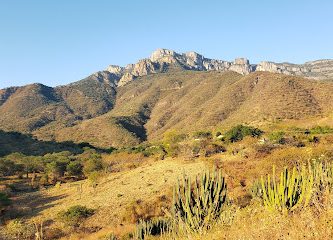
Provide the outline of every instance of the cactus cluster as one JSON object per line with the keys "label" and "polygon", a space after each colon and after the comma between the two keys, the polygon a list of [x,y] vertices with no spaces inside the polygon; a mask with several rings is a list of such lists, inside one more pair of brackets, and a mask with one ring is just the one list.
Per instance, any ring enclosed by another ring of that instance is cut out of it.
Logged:
{"label": "cactus cluster", "polygon": [[171,229],[171,223],[168,219],[160,218],[150,220],[146,221],[140,220],[136,227],[136,229],[134,233],[134,239],[140,240],[144,240],[147,236],[152,236],[161,235],[165,233],[168,233]]}
{"label": "cactus cluster", "polygon": [[330,196],[333,190],[333,164],[328,162],[317,161],[315,160],[310,164],[312,171],[314,179],[314,193],[311,200],[313,204],[317,209],[317,210],[324,209],[330,201]]}
{"label": "cactus cluster", "polygon": [[219,219],[222,214],[227,201],[227,187],[225,179],[222,175],[221,171],[215,169],[212,171],[207,171],[202,174],[198,175],[193,183],[189,177],[184,174],[181,184],[180,179],[174,189],[173,202],[173,216],[174,222],[178,227],[187,230],[185,231],[200,232],[209,228],[213,222]]}
{"label": "cactus cluster", "polygon": [[299,207],[305,207],[309,202],[312,194],[313,184],[313,174],[310,166],[308,167],[303,166],[299,171],[294,167],[292,171],[291,171],[286,168],[281,173],[278,182],[275,173],[275,168],[273,165],[273,172],[272,177],[268,174],[267,179],[261,178],[261,181],[263,193],[262,197],[265,205],[268,209],[273,210],[288,211],[292,211]]}
{"label": "cactus cluster", "polygon": [[326,190],[326,189],[330,191],[330,193],[333,189],[333,165],[332,163],[317,161],[313,161],[311,164],[311,168],[313,173],[314,179],[314,184],[316,189],[320,191]]}

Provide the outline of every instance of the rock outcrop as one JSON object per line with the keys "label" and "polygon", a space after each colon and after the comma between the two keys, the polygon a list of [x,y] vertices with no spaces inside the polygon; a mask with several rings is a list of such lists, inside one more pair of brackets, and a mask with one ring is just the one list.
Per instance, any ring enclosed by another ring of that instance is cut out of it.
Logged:
{"label": "rock outcrop", "polygon": [[322,80],[329,79],[333,79],[333,60],[316,60],[318,61],[307,62],[303,64],[280,63],[268,62],[267,61],[261,62],[256,66],[256,71],[265,71],[285,74],[288,75],[293,75]]}
{"label": "rock outcrop", "polygon": [[245,58],[238,58],[231,62],[207,58],[195,52],[189,52],[180,54],[172,50],[164,49],[158,49],[151,54],[150,58],[140,60],[135,64],[130,64],[125,67],[110,65],[105,71],[113,75],[114,82],[118,86],[122,86],[132,81],[141,76],[157,73],[164,72],[171,67],[175,67],[186,70],[207,71],[233,71],[245,75],[255,71],[265,71],[299,76],[316,79],[333,79],[333,60],[320,60],[311,62],[307,62],[303,64],[279,63],[264,61],[257,64],[250,64],[249,60]]}

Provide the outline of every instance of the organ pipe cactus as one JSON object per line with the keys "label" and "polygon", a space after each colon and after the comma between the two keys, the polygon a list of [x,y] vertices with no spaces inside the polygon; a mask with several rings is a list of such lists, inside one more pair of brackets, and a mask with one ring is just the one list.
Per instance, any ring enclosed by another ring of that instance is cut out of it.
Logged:
{"label": "organ pipe cactus", "polygon": [[268,174],[266,181],[262,176],[261,181],[263,192],[263,198],[264,204],[268,209],[273,210],[288,211],[292,211],[299,207],[303,207],[307,206],[310,200],[312,194],[313,182],[313,176],[312,171],[310,165],[308,168],[303,166],[299,171],[294,167],[291,171],[286,168],[281,172],[278,183],[275,173],[275,168],[273,165],[273,172],[272,177]]}
{"label": "organ pipe cactus", "polygon": [[173,218],[177,226],[188,231],[197,232],[201,232],[210,227],[212,223],[220,218],[226,204],[227,194],[227,187],[225,179],[222,175],[221,171],[215,169],[212,171],[207,171],[197,176],[192,184],[190,177],[184,175],[181,181],[179,179],[177,185],[175,186],[173,196]]}
{"label": "organ pipe cactus", "polygon": [[143,240],[150,236],[155,236],[162,235],[171,231],[171,223],[168,219],[160,218],[155,218],[157,219],[153,219],[146,221],[140,220],[136,227],[136,229],[134,233],[134,239],[139,240]]}
{"label": "organ pipe cactus", "polygon": [[314,179],[314,183],[316,190],[321,191],[327,189],[331,192],[333,189],[333,164],[328,162],[314,161],[313,161],[311,165],[311,168],[313,173]]}
{"label": "organ pipe cactus", "polygon": [[313,171],[314,183],[314,193],[312,196],[312,203],[317,209],[318,210],[325,208],[330,201],[330,195],[332,194],[333,190],[333,164],[330,162],[323,162],[319,160],[314,160],[311,165],[312,173]]}

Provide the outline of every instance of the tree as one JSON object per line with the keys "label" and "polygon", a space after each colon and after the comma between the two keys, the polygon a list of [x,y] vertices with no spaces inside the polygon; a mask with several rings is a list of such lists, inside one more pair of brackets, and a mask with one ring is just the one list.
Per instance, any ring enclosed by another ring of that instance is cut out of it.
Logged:
{"label": "tree", "polygon": [[1,158],[0,161],[0,175],[3,176],[7,176],[14,175],[17,169],[17,165],[12,161],[8,159]]}
{"label": "tree", "polygon": [[62,163],[54,161],[49,163],[46,166],[46,171],[48,175],[53,181],[54,182],[58,180],[58,178],[62,177],[64,174],[66,169],[66,165],[65,168]]}
{"label": "tree", "polygon": [[82,176],[83,172],[83,165],[78,161],[71,161],[71,162],[67,164],[66,170],[67,174],[71,176],[75,176],[79,177]]}
{"label": "tree", "polygon": [[85,176],[89,176],[89,174],[93,172],[102,170],[103,168],[103,166],[102,159],[98,158],[93,158],[88,160],[87,159],[84,163],[83,170]]}

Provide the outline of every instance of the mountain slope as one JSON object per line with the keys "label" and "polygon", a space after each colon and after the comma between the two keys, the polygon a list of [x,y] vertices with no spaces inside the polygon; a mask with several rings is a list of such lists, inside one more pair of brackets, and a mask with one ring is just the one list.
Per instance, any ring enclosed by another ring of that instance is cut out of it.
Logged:
{"label": "mountain slope", "polygon": [[[132,145],[142,141],[161,138],[164,133],[171,129],[178,129],[182,131],[192,131],[203,129],[223,128],[240,123],[264,124],[281,119],[305,119],[311,117],[328,117],[333,112],[330,96],[333,89],[333,66],[333,60],[320,60],[299,65],[286,63],[263,62],[251,65],[247,59],[239,58],[232,62],[210,59],[194,52],[180,54],[168,49],[157,49],[150,57],[124,67],[110,65],[106,70],[97,72],[79,81],[66,85],[53,88],[40,84],[33,84],[21,87],[13,87],[0,90],[0,130],[30,133],[43,140],[86,142],[102,147]],[[322,78],[328,81],[317,81]]]}
{"label": "mountain slope", "polygon": [[74,125],[77,121],[92,118],[107,112],[113,107],[116,93],[115,87],[109,78],[109,73],[105,74],[99,73],[91,76],[78,82],[69,85],[53,88],[40,84],[33,84],[22,87],[11,88],[5,89],[0,91],[0,123],[1,129],[8,131],[17,131],[30,133],[38,129],[52,125],[61,127]]}
{"label": "mountain slope", "polygon": [[333,89],[333,83],[327,82],[320,82],[303,78],[264,72],[256,72],[245,76],[232,72],[212,72],[179,71],[162,74],[148,75],[119,88],[114,108],[109,112],[96,118],[84,121],[76,126],[61,129],[55,136],[57,140],[69,140],[89,142],[94,145],[106,147],[136,144],[141,141],[161,138],[165,132],[171,129],[177,129],[181,131],[196,131],[202,129],[231,126],[239,123],[264,124],[281,119],[305,119],[311,117],[322,117],[327,116],[332,112],[333,104],[330,100],[330,93]]}

